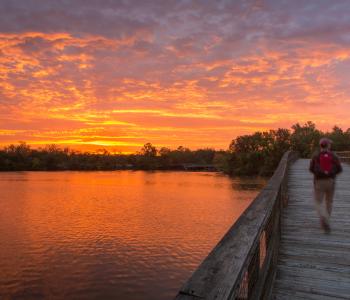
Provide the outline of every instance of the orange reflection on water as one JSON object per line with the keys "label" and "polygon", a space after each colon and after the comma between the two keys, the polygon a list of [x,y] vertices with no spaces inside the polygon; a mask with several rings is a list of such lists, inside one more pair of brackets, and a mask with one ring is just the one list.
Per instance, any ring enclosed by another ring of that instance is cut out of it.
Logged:
{"label": "orange reflection on water", "polygon": [[97,299],[155,299],[154,290],[163,290],[158,299],[170,298],[249,204],[263,184],[264,180],[233,180],[215,173],[147,172],[118,171],[114,172],[47,172],[3,173],[0,177],[0,186],[4,192],[0,205],[0,226],[1,236],[6,236],[0,247],[0,267],[3,271],[0,277],[0,290],[7,296],[21,295],[25,298],[31,294],[53,299]]}

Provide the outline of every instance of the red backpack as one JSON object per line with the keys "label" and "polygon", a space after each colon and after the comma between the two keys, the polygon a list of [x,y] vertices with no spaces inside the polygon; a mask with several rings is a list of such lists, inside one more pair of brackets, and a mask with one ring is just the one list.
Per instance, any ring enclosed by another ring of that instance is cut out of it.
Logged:
{"label": "red backpack", "polygon": [[334,164],[333,157],[332,153],[331,153],[327,151],[325,152],[321,152],[319,155],[319,165],[320,169],[323,173],[328,174],[332,172]]}

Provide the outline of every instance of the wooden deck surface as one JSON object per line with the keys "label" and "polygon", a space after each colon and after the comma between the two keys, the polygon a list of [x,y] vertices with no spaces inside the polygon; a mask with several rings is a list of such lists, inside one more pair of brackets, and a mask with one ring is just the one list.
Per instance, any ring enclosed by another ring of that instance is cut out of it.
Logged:
{"label": "wooden deck surface", "polygon": [[330,222],[331,230],[329,234],[323,232],[314,205],[312,175],[308,172],[309,159],[299,159],[291,166],[288,185],[289,199],[288,206],[284,209],[282,219],[282,230],[276,278],[273,290],[272,299],[294,300],[303,299],[323,300],[330,299],[350,299],[350,166],[343,163],[343,172],[337,177],[336,190],[333,206],[333,210]]}

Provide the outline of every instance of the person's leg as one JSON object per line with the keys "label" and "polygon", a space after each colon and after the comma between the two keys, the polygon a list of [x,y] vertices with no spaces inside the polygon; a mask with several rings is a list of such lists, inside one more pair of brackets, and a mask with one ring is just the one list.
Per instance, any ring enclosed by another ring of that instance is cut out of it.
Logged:
{"label": "person's leg", "polygon": [[331,215],[332,211],[333,202],[335,187],[335,180],[333,179],[329,179],[327,183],[327,185],[325,193],[326,209],[327,207],[328,219]]}
{"label": "person's leg", "polygon": [[323,202],[324,197],[325,199],[325,185],[326,187],[324,180],[315,180],[314,185],[314,194],[315,204],[316,210],[320,218],[321,226],[324,230],[328,232],[329,231],[328,218],[328,213]]}
{"label": "person's leg", "polygon": [[324,210],[322,206],[323,199],[325,195],[324,194],[322,182],[319,180],[315,180],[314,183],[314,193],[315,207],[317,212],[320,217],[324,216]]}

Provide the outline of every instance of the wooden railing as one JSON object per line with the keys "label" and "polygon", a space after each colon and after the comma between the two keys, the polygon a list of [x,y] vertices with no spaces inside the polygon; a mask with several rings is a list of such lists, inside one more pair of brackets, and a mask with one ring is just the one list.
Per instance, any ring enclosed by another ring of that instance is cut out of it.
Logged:
{"label": "wooden railing", "polygon": [[265,187],[212,251],[183,286],[174,300],[207,299],[223,300],[240,299],[269,299],[274,277],[280,239],[281,209],[287,204],[287,177],[289,165],[297,159],[297,153],[289,151],[285,153],[273,175]]}
{"label": "wooden railing", "polygon": [[350,151],[337,151],[335,152],[339,158],[342,162],[350,163]]}

